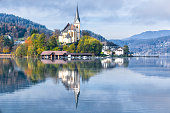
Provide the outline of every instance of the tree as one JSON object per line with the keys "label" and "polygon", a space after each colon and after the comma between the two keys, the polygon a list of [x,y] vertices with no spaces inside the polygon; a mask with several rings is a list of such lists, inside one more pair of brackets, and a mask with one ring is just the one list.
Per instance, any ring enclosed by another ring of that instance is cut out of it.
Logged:
{"label": "tree", "polygon": [[57,47],[56,47],[52,50],[55,51],[61,51],[61,48]]}
{"label": "tree", "polygon": [[0,52],[3,52],[4,42],[4,37],[2,35],[0,38]]}
{"label": "tree", "polygon": [[34,50],[33,46],[28,46],[27,56],[34,56]]}
{"label": "tree", "polygon": [[68,46],[66,45],[63,46],[63,51],[68,51]]}
{"label": "tree", "polygon": [[32,50],[34,54],[34,56],[40,55],[42,52],[43,51],[45,50],[46,46],[46,35],[44,34],[33,34],[31,37],[31,39],[32,45],[28,45],[31,46],[33,46]]}
{"label": "tree", "polygon": [[96,39],[89,36],[83,36],[80,40],[77,47],[77,52],[80,53],[94,53],[95,55],[99,55],[101,52],[102,48],[102,44],[100,43],[101,42]]}
{"label": "tree", "polygon": [[20,57],[27,56],[27,51],[28,49],[25,44],[21,44],[21,45],[17,47],[19,48],[17,48],[15,53],[16,55],[16,56]]}
{"label": "tree", "polygon": [[34,34],[38,34],[40,32],[36,29],[34,29],[31,31],[31,35]]}
{"label": "tree", "polygon": [[37,42],[38,46],[38,48],[45,48],[46,44],[46,36],[43,32],[43,34],[39,35]]}
{"label": "tree", "polygon": [[32,44],[31,45],[33,46],[34,56],[38,55],[37,54],[38,44],[38,40],[39,34],[33,34],[31,37]]}
{"label": "tree", "polygon": [[38,56],[39,55],[44,51],[46,50],[43,48],[38,48],[37,51]]}
{"label": "tree", "polygon": [[5,53],[5,54],[10,52],[8,45],[7,47],[6,45],[3,49],[3,53]]}
{"label": "tree", "polygon": [[127,57],[129,53],[129,49],[128,45],[124,45],[123,49],[124,47],[124,53]]}
{"label": "tree", "polygon": [[74,43],[70,45],[68,49],[68,52],[72,53],[76,52],[76,48]]}
{"label": "tree", "polygon": [[51,36],[48,41],[47,46],[48,49],[46,50],[53,50],[56,46],[57,48],[57,41],[55,36]]}

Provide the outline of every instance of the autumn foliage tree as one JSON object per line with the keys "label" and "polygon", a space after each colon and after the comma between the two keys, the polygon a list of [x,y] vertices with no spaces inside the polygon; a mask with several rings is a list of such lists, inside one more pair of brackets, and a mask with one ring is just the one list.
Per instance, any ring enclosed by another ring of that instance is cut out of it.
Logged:
{"label": "autumn foliage tree", "polygon": [[46,50],[54,50],[54,48],[58,46],[57,41],[55,36],[51,36],[48,40],[47,43]]}
{"label": "autumn foliage tree", "polygon": [[[79,44],[72,43],[74,44],[68,45],[63,45],[65,46],[58,45],[57,40],[58,39],[54,36],[47,38],[45,34],[32,34],[32,36],[28,37],[24,44],[20,45],[16,50],[16,55],[19,56],[27,55],[28,56],[38,56],[44,51],[67,51],[71,53],[76,53],[74,52],[81,53],[92,53],[96,55],[99,55],[101,52],[102,48],[102,44],[96,39],[89,36],[83,36],[78,43]],[[23,51],[24,49],[24,54],[22,53]],[[26,51],[26,55],[25,53]]]}
{"label": "autumn foliage tree", "polygon": [[100,43],[101,42],[96,39],[89,36],[83,36],[80,40],[77,47],[77,52],[80,53],[94,53],[95,55],[99,55],[101,52],[102,48],[102,44]]}
{"label": "autumn foliage tree", "polygon": [[77,52],[76,51],[76,47],[74,43],[70,45],[68,49],[68,52],[73,53]]}

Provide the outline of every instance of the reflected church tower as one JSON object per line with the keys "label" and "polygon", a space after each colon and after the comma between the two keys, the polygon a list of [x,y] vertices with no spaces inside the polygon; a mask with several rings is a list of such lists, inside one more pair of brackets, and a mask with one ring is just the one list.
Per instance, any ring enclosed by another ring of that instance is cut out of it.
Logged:
{"label": "reflected church tower", "polygon": [[78,103],[80,92],[80,76],[81,75],[77,74],[74,79],[76,79],[73,81],[75,81],[74,85],[74,89],[75,99],[76,107],[77,109]]}
{"label": "reflected church tower", "polygon": [[67,90],[71,90],[70,89],[74,91],[75,99],[76,107],[77,109],[78,103],[80,92],[80,74],[79,76],[78,71],[76,68],[75,70],[63,69],[64,70],[60,70],[59,73],[58,77],[62,80],[62,82],[66,88]]}

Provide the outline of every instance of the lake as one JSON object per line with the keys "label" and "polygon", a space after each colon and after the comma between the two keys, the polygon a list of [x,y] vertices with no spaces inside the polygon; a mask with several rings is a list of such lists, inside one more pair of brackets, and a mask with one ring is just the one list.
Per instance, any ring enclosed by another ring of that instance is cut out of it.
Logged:
{"label": "lake", "polygon": [[0,113],[170,113],[170,57],[150,58],[141,58],[136,57],[132,58],[118,58],[109,59],[74,60],[60,60],[52,61],[48,60],[30,59],[0,59]]}

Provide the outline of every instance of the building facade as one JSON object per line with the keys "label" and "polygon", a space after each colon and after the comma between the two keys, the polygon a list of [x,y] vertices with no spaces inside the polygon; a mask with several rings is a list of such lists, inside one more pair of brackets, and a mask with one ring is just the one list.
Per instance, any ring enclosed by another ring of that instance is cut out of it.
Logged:
{"label": "building facade", "polygon": [[115,53],[115,55],[120,56],[120,55],[124,55],[124,53],[125,53],[123,48],[121,47],[120,47],[114,51]]}
{"label": "building facade", "polygon": [[111,42],[107,41],[103,42],[102,43],[103,46],[102,49],[103,54],[108,55],[113,55],[113,52],[119,47],[117,45]]}
{"label": "building facade", "polygon": [[78,7],[77,5],[76,13],[74,21],[74,24],[72,24],[68,23],[65,28],[61,31],[61,33],[59,37],[59,42],[64,44],[75,43],[79,40],[80,40],[80,19],[79,14]]}

